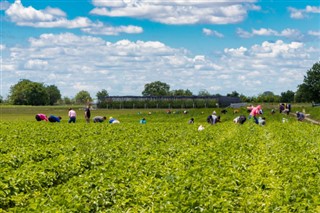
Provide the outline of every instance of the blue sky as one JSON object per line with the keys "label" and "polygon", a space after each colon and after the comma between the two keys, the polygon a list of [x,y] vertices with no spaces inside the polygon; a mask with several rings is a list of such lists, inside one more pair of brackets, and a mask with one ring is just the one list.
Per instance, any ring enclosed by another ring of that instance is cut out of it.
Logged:
{"label": "blue sky", "polygon": [[23,78],[49,85],[55,84],[64,96],[73,97],[81,90],[87,90],[93,98],[99,90],[105,89],[112,95],[141,95],[145,84],[155,81],[161,81],[170,85],[170,89],[190,89],[195,95],[201,90],[206,90],[212,94],[226,94],[235,91],[248,96],[253,96],[269,91],[279,94],[288,90],[295,91],[312,65],[320,60],[320,4],[318,0],[295,1],[291,0],[270,1],[246,0],[242,1],[224,0],[215,1],[211,0],[88,0],[71,1],[63,0],[42,1],[36,0],[0,1],[1,23],[1,96],[6,97],[9,93],[10,87]]}

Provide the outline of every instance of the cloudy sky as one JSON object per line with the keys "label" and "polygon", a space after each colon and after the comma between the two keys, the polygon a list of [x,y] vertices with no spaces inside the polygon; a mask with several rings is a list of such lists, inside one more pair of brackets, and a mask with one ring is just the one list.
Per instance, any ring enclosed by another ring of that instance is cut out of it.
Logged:
{"label": "cloudy sky", "polygon": [[320,4],[318,0],[281,0],[277,1],[269,0],[218,0],[78,0],[69,1],[54,0],[48,1],[30,0],[0,1],[1,23],[1,96],[6,97],[9,93],[10,87],[23,78],[49,85],[55,84],[64,96],[73,97],[81,90],[87,90],[93,98],[99,90],[105,89],[112,95],[141,95],[145,84],[158,80],[169,84],[171,89],[189,89],[195,94],[204,89],[213,94],[219,93],[223,95],[236,91],[248,96],[257,95],[269,90],[277,94],[289,90],[295,91],[312,65],[320,60]]}

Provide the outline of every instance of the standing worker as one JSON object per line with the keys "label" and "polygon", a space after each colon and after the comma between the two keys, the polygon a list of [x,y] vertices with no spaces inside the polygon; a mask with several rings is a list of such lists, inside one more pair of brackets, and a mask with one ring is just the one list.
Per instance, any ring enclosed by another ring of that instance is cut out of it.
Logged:
{"label": "standing worker", "polygon": [[90,123],[91,112],[90,111],[90,104],[88,104],[85,110],[85,117],[86,123]]}
{"label": "standing worker", "polygon": [[71,108],[69,108],[69,112],[68,113],[69,119],[68,123],[72,123],[71,122],[75,123],[76,119],[76,112]]}

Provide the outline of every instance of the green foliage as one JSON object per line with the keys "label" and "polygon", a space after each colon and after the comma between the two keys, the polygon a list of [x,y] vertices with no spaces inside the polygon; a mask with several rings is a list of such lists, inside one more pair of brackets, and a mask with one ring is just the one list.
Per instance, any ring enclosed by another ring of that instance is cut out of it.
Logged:
{"label": "green foliage", "polygon": [[240,97],[240,95],[237,91],[233,91],[231,94],[227,94],[227,96],[232,97]]}
{"label": "green foliage", "polygon": [[[155,111],[149,116],[145,110],[138,114],[134,110],[100,111],[92,111],[93,115],[107,113],[121,120],[120,125],[85,123],[84,118],[78,120],[76,124],[68,124],[66,119],[59,123],[54,123],[19,120],[15,122],[1,120],[0,139],[0,211],[9,212],[317,212],[320,206],[319,187],[320,126],[313,125],[303,122],[297,122],[294,117],[287,117],[288,123],[281,123],[283,115],[279,114],[271,115],[265,110],[268,125],[262,127],[254,124],[252,120],[248,120],[244,125],[236,125],[231,121],[234,117],[232,112],[222,116],[222,122],[215,125],[206,124],[206,117],[213,109],[205,110],[190,110],[188,114],[178,113],[167,114],[163,111]],[[147,117],[147,125],[139,125],[140,117]],[[186,124],[190,117],[195,117],[195,125]],[[201,124],[205,126],[205,130],[198,133],[197,128]],[[241,114],[246,113],[246,109],[240,109]]]}
{"label": "green foliage", "polygon": [[174,90],[170,91],[170,95],[173,96],[191,96],[193,95],[191,91],[187,89],[188,90],[179,89],[178,90]]}
{"label": "green foliage", "polygon": [[92,101],[92,99],[89,92],[84,90],[82,90],[76,94],[75,99],[76,103],[79,104],[85,104]]}
{"label": "green foliage", "polygon": [[26,79],[22,79],[16,84],[10,87],[10,93],[9,97],[10,103],[17,105],[46,105],[49,101],[49,96],[45,86],[41,83],[31,81]]}
{"label": "green foliage", "polygon": [[153,82],[149,83],[144,86],[144,91],[142,93],[143,96],[165,96],[170,95],[170,86],[168,84],[158,81]]}
{"label": "green foliage", "polygon": [[61,99],[61,95],[59,89],[54,85],[45,86],[43,83],[33,82],[29,80],[25,79],[22,79],[16,84],[10,87],[9,102],[15,105],[52,105],[56,103]]}
{"label": "green foliage", "polygon": [[103,90],[97,92],[96,96],[98,100],[98,102],[104,102],[106,97],[110,96],[109,95],[107,91],[108,90],[103,89]]}
{"label": "green foliage", "polygon": [[316,102],[320,102],[320,62],[318,62],[313,65],[311,69],[307,71],[307,75],[305,77],[304,75],[304,80],[302,84],[298,86],[297,97],[297,101],[307,101],[312,102],[312,101]]}
{"label": "green foliage", "polygon": [[61,95],[60,90],[56,87],[58,86],[52,85],[50,85],[46,87],[46,90],[49,96],[49,100],[48,104],[50,105],[54,105],[56,103],[61,99]]}
{"label": "green foliage", "polygon": [[198,94],[198,96],[210,96],[211,95],[207,90],[203,89],[204,90],[200,90]]}
{"label": "green foliage", "polygon": [[288,90],[287,92],[282,92],[281,95],[280,101],[286,103],[290,103],[294,102],[294,98],[295,94],[293,91]]}

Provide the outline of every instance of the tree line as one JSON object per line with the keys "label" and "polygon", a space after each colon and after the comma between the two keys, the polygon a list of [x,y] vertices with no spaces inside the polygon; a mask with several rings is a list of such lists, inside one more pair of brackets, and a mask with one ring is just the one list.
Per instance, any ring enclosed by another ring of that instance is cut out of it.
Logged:
{"label": "tree line", "polygon": [[[31,81],[27,79],[21,79],[18,83],[10,87],[9,97],[5,100],[0,95],[0,102],[7,102],[16,105],[43,105],[66,104],[82,104],[90,102],[93,100],[88,91],[82,90],[77,93],[74,98],[64,97],[62,98],[60,90],[54,85],[46,85],[42,83]],[[272,91],[267,91],[257,96],[246,96],[235,91],[227,94],[227,96],[234,97],[239,97],[244,102],[313,102],[320,103],[320,61],[311,66],[313,67],[307,71],[302,84],[298,85],[296,92],[290,90],[283,92],[279,95],[275,95]],[[189,89],[183,90],[185,89],[170,90],[170,86],[169,84],[159,81],[149,83],[145,84],[142,94],[144,96],[192,96],[194,95]],[[96,96],[98,104],[105,102],[105,98],[109,96],[108,91],[103,89],[97,93]],[[213,95],[218,96],[222,96],[219,94],[210,94],[206,89],[199,91],[197,95],[200,96],[209,96]]]}

